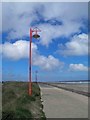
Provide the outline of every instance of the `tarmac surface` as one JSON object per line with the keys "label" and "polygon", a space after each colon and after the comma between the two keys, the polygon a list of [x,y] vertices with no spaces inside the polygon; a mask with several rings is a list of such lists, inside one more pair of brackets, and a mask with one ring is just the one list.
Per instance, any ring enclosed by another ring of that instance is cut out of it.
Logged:
{"label": "tarmac surface", "polygon": [[39,83],[39,84],[41,91],[41,95],[44,107],[44,111],[46,116],[46,118],[88,118],[88,97],[86,96],[75,93],[68,91],[58,88],[47,85],[45,85],[41,83]]}

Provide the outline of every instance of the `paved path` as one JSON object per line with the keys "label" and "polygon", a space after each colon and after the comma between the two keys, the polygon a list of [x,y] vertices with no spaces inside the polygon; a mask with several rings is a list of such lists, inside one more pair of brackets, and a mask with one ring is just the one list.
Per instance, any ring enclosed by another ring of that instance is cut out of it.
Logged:
{"label": "paved path", "polygon": [[42,99],[44,107],[44,111],[46,115],[47,118],[88,118],[88,97],[75,93],[74,93],[64,90],[53,87],[51,87],[47,85],[39,84],[41,91]]}

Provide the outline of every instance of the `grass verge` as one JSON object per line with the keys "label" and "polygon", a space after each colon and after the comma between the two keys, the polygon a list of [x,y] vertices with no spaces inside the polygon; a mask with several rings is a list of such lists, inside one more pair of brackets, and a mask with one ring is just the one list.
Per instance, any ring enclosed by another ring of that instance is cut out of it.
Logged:
{"label": "grass verge", "polygon": [[37,83],[33,83],[32,86],[32,96],[29,96],[28,93],[28,83],[26,82],[5,82],[3,83],[2,92],[2,120],[14,120],[18,119],[23,120],[21,119],[27,120],[25,119],[32,120],[37,120],[35,119],[42,120],[46,120],[45,115],[43,111],[43,106],[41,100],[40,89]]}

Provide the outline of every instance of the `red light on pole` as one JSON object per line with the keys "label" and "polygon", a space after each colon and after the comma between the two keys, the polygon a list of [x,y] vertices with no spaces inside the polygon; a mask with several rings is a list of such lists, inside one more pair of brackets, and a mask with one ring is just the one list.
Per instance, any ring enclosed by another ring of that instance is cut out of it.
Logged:
{"label": "red light on pole", "polygon": [[[30,28],[30,46],[29,59],[29,95],[32,95],[32,47],[31,49],[32,37],[33,37],[37,39],[37,38],[41,37],[37,34],[37,32],[41,32],[41,29],[40,31],[37,27],[33,29]],[[32,33],[34,32],[36,33],[32,36]]]}

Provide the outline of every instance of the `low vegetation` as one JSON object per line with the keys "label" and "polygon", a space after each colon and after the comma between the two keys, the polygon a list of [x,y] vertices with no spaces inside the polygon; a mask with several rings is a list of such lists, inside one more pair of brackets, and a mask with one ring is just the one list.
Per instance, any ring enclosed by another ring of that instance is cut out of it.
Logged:
{"label": "low vegetation", "polygon": [[37,83],[33,83],[32,86],[33,90],[31,91],[33,91],[32,96],[28,95],[28,83],[24,82],[5,82],[4,84],[3,82],[2,95],[2,105],[3,103],[2,112],[2,120],[11,120],[15,119],[15,120],[19,118],[21,120],[26,118],[30,120],[34,120],[34,119],[36,120],[36,118],[40,120],[44,120],[46,119],[43,111],[43,106],[41,101],[40,90],[40,89]]}

